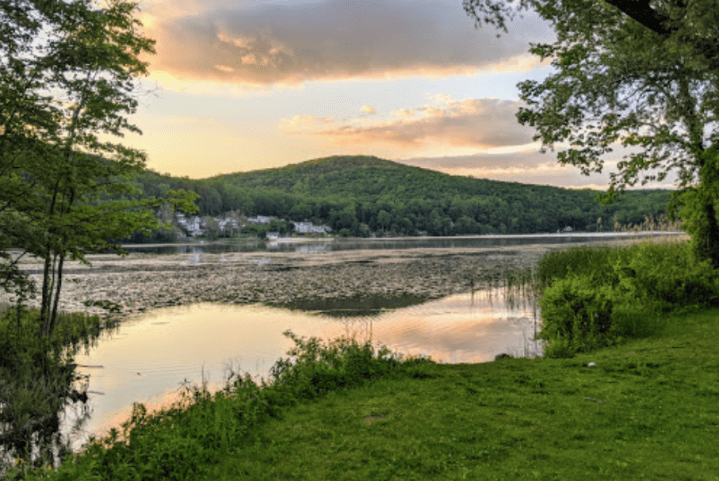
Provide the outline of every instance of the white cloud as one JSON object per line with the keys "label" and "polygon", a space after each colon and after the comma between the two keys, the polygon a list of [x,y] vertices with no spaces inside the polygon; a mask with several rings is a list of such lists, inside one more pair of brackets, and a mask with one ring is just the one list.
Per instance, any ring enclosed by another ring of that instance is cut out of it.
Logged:
{"label": "white cloud", "polygon": [[[536,150],[496,154],[482,153],[473,155],[436,157],[423,157],[400,159],[395,161],[408,165],[441,171],[450,174],[510,182],[516,182],[528,184],[549,185],[573,188],[586,188],[604,190],[610,185],[610,172],[616,171],[617,159],[606,160],[604,171],[600,174],[584,175],[574,166],[560,164],[554,152],[541,153]],[[636,188],[673,188],[677,176],[671,175],[663,182],[640,186]]]}

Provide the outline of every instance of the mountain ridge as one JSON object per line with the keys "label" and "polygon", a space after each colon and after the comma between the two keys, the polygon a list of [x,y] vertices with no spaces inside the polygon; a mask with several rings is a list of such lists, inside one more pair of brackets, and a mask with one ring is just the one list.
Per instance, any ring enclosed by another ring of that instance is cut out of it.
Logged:
{"label": "mountain ridge", "polygon": [[180,179],[147,172],[140,181],[146,194],[159,195],[169,188],[183,188],[197,192],[200,196],[198,203],[202,215],[216,215],[233,209],[249,216],[262,215],[297,221],[310,220],[314,222],[331,225],[333,229],[346,235],[367,235],[371,232],[416,235],[420,233],[436,235],[555,232],[568,226],[575,230],[606,230],[616,224],[640,223],[647,217],[663,215],[671,193],[665,190],[628,191],[620,203],[602,207],[594,200],[601,191],[588,189],[581,190],[457,176],[370,156],[330,156],[274,168],[220,175],[200,180]]}

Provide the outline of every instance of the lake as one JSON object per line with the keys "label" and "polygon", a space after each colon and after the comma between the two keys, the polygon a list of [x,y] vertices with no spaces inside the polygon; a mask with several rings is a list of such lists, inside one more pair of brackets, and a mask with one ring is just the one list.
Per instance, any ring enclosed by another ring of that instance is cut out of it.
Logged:
{"label": "lake", "polygon": [[[211,389],[219,387],[230,371],[265,377],[274,363],[292,346],[283,333],[288,329],[298,335],[331,339],[344,335],[357,336],[405,354],[427,356],[441,363],[471,363],[491,361],[499,353],[536,356],[542,349],[532,341],[536,328],[535,313],[531,305],[507,305],[500,289],[489,289],[504,272],[532,266],[543,252],[581,243],[606,243],[638,240],[658,235],[566,234],[546,236],[487,236],[474,238],[338,240],[281,243],[291,250],[274,252],[274,247],[258,245],[255,251],[242,252],[228,243],[152,246],[157,252],[134,252],[126,258],[94,256],[92,267],[69,265],[64,295],[78,306],[103,299],[118,303],[128,315],[116,330],[106,333],[94,347],[76,357],[80,372],[88,376],[89,404],[69,406],[63,428],[73,440],[73,448],[80,448],[90,435],[99,435],[128,418],[133,402],[142,402],[152,409],[172,403],[183,384],[198,385],[205,381]],[[74,422],[89,414],[77,432],[71,433]],[[178,253],[175,249],[188,247],[196,250]]]}
{"label": "lake", "polygon": [[[97,435],[128,418],[133,402],[141,402],[153,409],[175,401],[182,384],[199,385],[205,381],[212,390],[221,387],[229,372],[248,373],[256,377],[266,377],[275,361],[284,355],[293,343],[282,333],[289,330],[300,336],[332,339],[342,336],[353,336],[407,355],[427,356],[441,363],[471,363],[491,361],[499,353],[536,356],[542,351],[532,339],[535,331],[534,313],[530,305],[507,306],[500,291],[481,290],[473,293],[460,294],[396,309],[378,309],[363,314],[353,311],[346,317],[342,311],[306,311],[274,308],[261,305],[240,305],[202,304],[158,309],[126,319],[116,331],[105,333],[94,348],[75,357],[79,372],[88,376],[90,419],[76,432],[71,434],[74,448],[79,448],[90,435]],[[69,434],[72,425],[83,411],[78,404],[66,410],[65,431]]]}
{"label": "lake", "polygon": [[603,240],[608,241],[631,238],[638,239],[656,236],[683,235],[683,232],[621,232],[575,233],[466,236],[434,237],[368,238],[285,238],[274,241],[254,239],[236,239],[223,241],[152,245],[133,244],[122,246],[131,252],[162,254],[193,254],[243,252],[294,252],[298,253],[331,252],[354,250],[370,250],[462,248],[482,247],[517,246],[537,244],[564,243],[568,245]]}

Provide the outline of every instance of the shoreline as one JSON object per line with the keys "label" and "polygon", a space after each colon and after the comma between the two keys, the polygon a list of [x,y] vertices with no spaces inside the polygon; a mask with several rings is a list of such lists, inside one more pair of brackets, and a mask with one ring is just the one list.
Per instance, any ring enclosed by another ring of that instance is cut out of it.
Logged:
{"label": "shoreline", "polygon": [[[434,299],[469,291],[473,288],[490,287],[507,270],[520,270],[534,266],[541,256],[548,251],[567,248],[567,243],[511,246],[392,249],[375,250],[371,249],[306,253],[288,252],[249,252],[165,254],[131,253],[122,257],[112,254],[88,254],[89,266],[76,261],[66,263],[60,309],[66,312],[81,312],[109,317],[105,311],[89,304],[106,300],[121,307],[121,313],[111,317],[121,317],[155,308],[210,302],[237,304],[289,305],[304,300],[336,300],[374,296],[394,297],[413,296]],[[37,281],[41,278],[42,264],[35,259],[23,259],[21,267]],[[620,240],[598,242],[604,244],[632,243],[634,239],[624,238]],[[0,304],[11,302],[8,294],[0,293]],[[39,303],[36,298],[28,303],[31,308]]]}

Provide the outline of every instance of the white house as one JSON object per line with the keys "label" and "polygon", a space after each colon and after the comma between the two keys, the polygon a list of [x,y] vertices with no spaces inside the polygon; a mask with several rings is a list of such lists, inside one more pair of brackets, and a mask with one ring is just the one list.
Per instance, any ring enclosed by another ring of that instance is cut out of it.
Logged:
{"label": "white house", "polygon": [[179,213],[179,211],[176,215],[177,223],[189,236],[193,237],[198,236],[203,234],[203,231],[201,227],[201,220],[198,216],[194,216],[189,219],[185,217],[184,213]]}
{"label": "white house", "polygon": [[258,215],[257,217],[253,217],[247,218],[247,222],[249,223],[256,224],[269,224],[276,217],[268,216],[260,216]]}
{"label": "white house", "polygon": [[227,217],[223,219],[215,219],[218,223],[220,231],[223,232],[227,229],[231,229],[235,231],[239,230],[239,224],[234,218]]}
{"label": "white house", "polygon": [[292,222],[294,226],[295,232],[299,233],[320,234],[325,234],[331,232],[332,229],[328,226],[324,225],[320,226],[316,226],[309,222]]}

